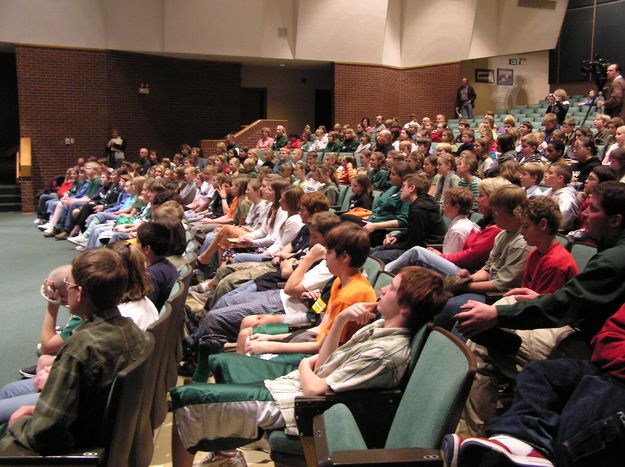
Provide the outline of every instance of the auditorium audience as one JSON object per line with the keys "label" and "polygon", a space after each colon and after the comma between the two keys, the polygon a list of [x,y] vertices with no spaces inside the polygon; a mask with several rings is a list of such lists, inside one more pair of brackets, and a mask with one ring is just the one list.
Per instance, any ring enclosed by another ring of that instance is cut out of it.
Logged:
{"label": "auditorium audience", "polygon": [[[319,126],[312,137],[309,125],[299,136],[277,124],[274,138],[266,127],[250,141],[238,141],[231,133],[212,151],[183,144],[170,159],[141,148],[137,163],[119,159],[116,171],[93,156],[66,170],[64,181],[38,196],[35,224],[48,236],[94,250],[77,257],[74,267],[52,271],[41,292],[49,303],[41,334],[42,361],[24,373],[38,376],[0,389],[0,421],[12,420],[4,444],[16,441],[44,452],[81,445],[93,438],[82,430],[94,424],[71,406],[72,425],[63,420],[59,433],[48,434],[40,423],[54,417],[49,402],[57,402],[62,386],[54,369],[65,364],[64,349],[77,346],[85,317],[105,310],[85,307],[75,296],[99,296],[87,276],[107,275],[84,264],[86,259],[100,265],[105,257],[123,265],[120,278],[102,278],[130,284],[125,294],[106,296],[108,309],[118,304],[122,316],[131,316],[142,330],[156,320],[184,264],[189,237],[201,244],[194,277],[199,281],[186,300],[196,300],[199,309],[188,309],[185,363],[198,364],[193,380],[205,381],[212,368],[219,383],[249,383],[265,370],[268,402],[278,426],[293,426],[274,388],[284,383],[277,377],[299,367],[302,378],[287,395],[291,410],[294,391],[333,387],[331,371],[317,368],[338,345],[359,345],[366,340],[358,329],[370,319],[365,307],[353,302],[375,302],[372,286],[360,271],[368,254],[386,263],[385,271],[398,274],[382,294],[381,316],[405,317],[417,298],[403,304],[401,296],[417,293],[403,282],[419,277],[433,284],[440,280],[438,274],[405,267],[416,263],[446,275],[446,286],[457,295],[447,302],[447,292],[422,291],[439,295],[437,322],[463,334],[481,365],[456,435],[445,438],[445,455],[458,456],[466,463],[490,450],[507,459],[523,458],[527,441],[550,459],[561,458],[560,448],[536,443],[530,429],[509,430],[524,406],[517,400],[508,414],[485,429],[494,412],[500,378],[514,382],[518,373],[530,360],[545,359],[580,326],[586,345],[591,337],[624,302],[620,268],[623,192],[625,161],[623,120],[596,114],[591,131],[567,117],[566,92],[558,88],[543,119],[544,130],[508,114],[497,131],[493,112],[486,113],[478,129],[475,120],[448,123],[441,113],[434,124],[427,115],[420,126],[415,118],[377,116],[372,128],[366,118],[354,125]],[[231,436],[206,426],[189,433],[188,405],[182,399],[186,389],[175,389],[173,395],[177,427],[174,431],[174,463],[187,466],[200,440]],[[599,252],[577,278],[577,264],[554,236],[561,231],[572,241],[597,242]],[[79,310],[59,335],[54,331],[59,305],[66,303]],[[519,396],[528,400],[527,375],[550,366],[539,361],[519,376]],[[241,456],[235,451],[215,449],[213,461],[233,462]],[[238,355],[218,355],[226,342],[236,343]],[[294,332],[287,330],[293,323],[307,323],[314,327]],[[231,387],[215,384],[214,399],[218,399]],[[460,434],[485,435],[498,437],[464,441]],[[102,410],[102,401],[94,396],[90,415]],[[256,437],[256,423],[252,432],[236,433],[241,440]],[[207,411],[195,418],[207,417],[214,404],[198,404]],[[68,432],[58,447],[48,441]],[[107,364],[105,380],[118,367]],[[566,396],[577,402],[572,384]],[[341,213],[341,218],[327,212],[330,206]],[[44,388],[37,410],[31,408]],[[355,331],[357,344],[348,341]],[[320,351],[319,357],[303,358]]]}

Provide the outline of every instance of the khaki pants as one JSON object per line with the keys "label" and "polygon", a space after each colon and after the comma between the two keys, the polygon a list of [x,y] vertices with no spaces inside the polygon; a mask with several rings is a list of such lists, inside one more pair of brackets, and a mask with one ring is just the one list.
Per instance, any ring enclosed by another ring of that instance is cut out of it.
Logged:
{"label": "khaki pants", "polygon": [[236,288],[247,281],[255,279],[268,272],[276,271],[276,267],[269,262],[246,262],[227,265],[218,269],[213,281],[214,286],[214,290],[210,300],[210,307],[212,308],[219,298]]}
{"label": "khaki pants", "polygon": [[[515,380],[519,372],[531,361],[546,359],[555,347],[565,338],[576,331],[570,327],[566,326],[559,328],[528,330],[518,330],[512,331],[520,336],[522,342],[518,351],[513,354],[507,354],[495,349],[490,350],[471,341],[467,343],[477,358],[477,372],[467,402],[456,432],[465,436],[484,436],[484,429],[489,420],[495,417],[498,399],[498,384],[501,379]],[[509,297],[504,297],[495,304],[508,304],[513,303]]]}

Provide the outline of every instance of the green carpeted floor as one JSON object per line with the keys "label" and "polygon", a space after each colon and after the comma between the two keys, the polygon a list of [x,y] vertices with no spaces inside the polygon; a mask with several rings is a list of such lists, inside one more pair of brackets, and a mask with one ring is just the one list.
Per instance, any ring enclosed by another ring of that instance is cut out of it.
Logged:
{"label": "green carpeted floor", "polygon": [[[36,364],[35,350],[39,335],[43,315],[46,309],[45,303],[40,294],[40,286],[50,270],[62,264],[70,263],[77,253],[70,242],[44,238],[41,233],[32,223],[34,215],[0,212],[0,257],[2,261],[0,268],[0,313],[3,337],[0,341],[0,386],[19,378],[18,370],[23,367]],[[68,316],[67,311],[61,311],[58,323],[63,325]]]}

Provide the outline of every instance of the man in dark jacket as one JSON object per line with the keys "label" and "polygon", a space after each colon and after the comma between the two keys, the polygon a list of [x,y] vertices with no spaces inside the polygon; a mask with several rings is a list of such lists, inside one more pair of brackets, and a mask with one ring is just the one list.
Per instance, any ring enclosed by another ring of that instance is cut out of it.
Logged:
{"label": "man in dark jacket", "polygon": [[405,177],[400,192],[400,200],[410,203],[407,225],[407,230],[394,236],[389,233],[381,246],[374,248],[372,255],[386,263],[396,259],[407,250],[415,246],[425,247],[428,243],[441,243],[444,236],[444,228],[439,205],[433,197],[427,194],[429,187],[429,180],[422,174],[412,174]]}
{"label": "man in dark jacket", "polygon": [[468,81],[465,76],[461,81],[461,85],[458,89],[456,99],[456,112],[461,114],[463,118],[473,118],[473,109],[475,101],[477,96],[473,87],[468,85]]}
{"label": "man in dark jacket", "polygon": [[611,117],[617,117],[625,118],[625,80],[621,74],[621,68],[619,64],[611,64],[607,70],[608,84],[604,89],[605,101],[598,101],[598,107],[603,107],[605,113]]}

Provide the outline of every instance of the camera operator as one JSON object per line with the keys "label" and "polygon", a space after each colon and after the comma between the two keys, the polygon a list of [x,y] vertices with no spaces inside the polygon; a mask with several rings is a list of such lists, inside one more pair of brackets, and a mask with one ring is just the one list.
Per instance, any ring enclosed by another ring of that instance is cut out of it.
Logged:
{"label": "camera operator", "polygon": [[611,117],[616,117],[625,118],[625,80],[621,75],[621,68],[619,64],[614,63],[607,67],[607,74],[608,82],[603,92],[606,98],[605,101],[600,101],[596,104],[599,108],[603,107],[605,113]]}

